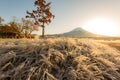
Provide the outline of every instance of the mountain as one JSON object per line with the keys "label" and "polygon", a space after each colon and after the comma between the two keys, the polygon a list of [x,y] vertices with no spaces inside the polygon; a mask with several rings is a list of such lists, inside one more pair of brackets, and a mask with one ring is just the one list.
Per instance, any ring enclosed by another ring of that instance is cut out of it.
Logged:
{"label": "mountain", "polygon": [[59,35],[61,36],[65,36],[78,37],[104,37],[102,35],[98,35],[87,31],[79,27],[77,28],[76,28],[73,30]]}

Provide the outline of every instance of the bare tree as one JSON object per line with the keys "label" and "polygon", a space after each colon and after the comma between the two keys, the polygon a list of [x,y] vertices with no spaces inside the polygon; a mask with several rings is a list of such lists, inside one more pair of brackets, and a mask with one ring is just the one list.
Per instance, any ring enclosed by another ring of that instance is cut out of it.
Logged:
{"label": "bare tree", "polygon": [[[22,18],[20,23],[17,22],[17,18],[15,17],[13,17],[11,22],[7,23],[9,24],[3,25],[1,24],[0,27],[0,36],[3,37],[9,38],[10,37],[17,38],[21,38],[26,37],[27,38],[31,38],[31,34],[34,30],[38,30],[38,26],[33,23],[35,22],[28,20],[27,20],[23,18]],[[0,23],[2,23],[2,21],[4,21],[0,16]]]}
{"label": "bare tree", "polygon": [[35,0],[35,2],[34,3],[37,8],[37,10],[32,10],[34,11],[30,12],[27,11],[28,16],[27,14],[26,18],[33,18],[35,22],[35,24],[40,26],[41,28],[42,26],[42,37],[44,37],[44,34],[45,30],[44,32],[45,24],[47,24],[51,23],[51,19],[55,17],[51,12],[50,10],[50,6],[51,2],[48,2],[48,3],[44,0]]}
{"label": "bare tree", "polygon": [[[20,23],[16,22],[16,20],[11,21],[9,24],[9,25],[11,28],[12,31],[13,29],[16,34],[18,38],[24,38],[22,37],[31,38],[31,34],[34,30],[38,30],[38,27],[35,26],[37,25],[33,24],[35,23],[29,20],[27,20],[23,18],[20,20],[23,22]],[[22,36],[21,37],[21,35],[22,35]],[[23,37],[23,35],[24,35],[24,36]]]}
{"label": "bare tree", "polygon": [[38,30],[37,24],[36,26],[33,21],[27,20],[23,18],[22,19],[21,30],[25,35],[27,37],[31,35],[31,34],[34,30]]}
{"label": "bare tree", "polygon": [[2,23],[4,20],[1,16],[0,18],[0,25],[2,25]]}

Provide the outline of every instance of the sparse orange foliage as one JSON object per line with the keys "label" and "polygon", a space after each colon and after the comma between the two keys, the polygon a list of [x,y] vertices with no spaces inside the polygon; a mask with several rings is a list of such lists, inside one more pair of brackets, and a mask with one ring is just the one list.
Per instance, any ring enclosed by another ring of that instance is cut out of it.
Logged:
{"label": "sparse orange foliage", "polygon": [[37,10],[33,10],[32,12],[27,11],[28,16],[27,14],[26,18],[33,18],[35,20],[35,24],[40,26],[41,28],[42,26],[42,37],[44,37],[44,32],[45,24],[47,24],[51,23],[51,19],[55,17],[56,16],[52,14],[50,10],[50,6],[51,2],[48,2],[48,3],[44,0],[35,0],[35,2],[34,3],[37,8]]}

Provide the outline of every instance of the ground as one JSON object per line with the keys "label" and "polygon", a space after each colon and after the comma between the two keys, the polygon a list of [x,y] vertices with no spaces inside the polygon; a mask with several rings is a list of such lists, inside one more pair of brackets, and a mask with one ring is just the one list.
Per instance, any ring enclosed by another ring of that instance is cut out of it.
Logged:
{"label": "ground", "polygon": [[83,39],[73,38],[49,38],[47,39],[0,39],[0,80],[119,80],[120,78],[120,45],[119,47],[120,41],[118,40],[111,40],[113,41],[107,40],[103,40],[87,39],[81,38]]}

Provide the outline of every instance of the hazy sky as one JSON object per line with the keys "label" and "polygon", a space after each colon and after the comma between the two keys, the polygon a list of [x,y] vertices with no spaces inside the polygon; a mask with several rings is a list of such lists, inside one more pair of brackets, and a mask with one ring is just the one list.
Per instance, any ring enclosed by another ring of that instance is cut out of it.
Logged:
{"label": "hazy sky", "polygon": [[[72,30],[73,29],[77,27],[81,27],[88,22],[88,21],[97,17],[106,18],[112,20],[118,24],[120,27],[120,0],[46,0],[48,1],[52,1],[51,8],[52,11],[54,15],[55,13],[55,18],[52,22],[51,24],[46,26],[46,33],[52,34],[55,33],[61,33]],[[33,2],[35,1],[33,0],[1,0],[0,3],[0,16],[2,16],[8,23],[12,18],[12,16],[16,16],[19,19],[26,16],[26,10],[33,10],[31,9],[35,8]],[[39,33],[41,34],[40,31]]]}

